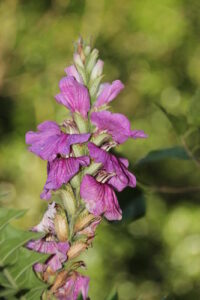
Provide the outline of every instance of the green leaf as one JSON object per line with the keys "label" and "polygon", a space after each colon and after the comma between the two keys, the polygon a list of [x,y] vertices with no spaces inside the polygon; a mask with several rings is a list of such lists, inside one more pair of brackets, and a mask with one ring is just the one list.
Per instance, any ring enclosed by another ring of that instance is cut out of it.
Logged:
{"label": "green leaf", "polygon": [[30,281],[29,277],[25,276],[27,270],[32,268],[33,265],[38,262],[43,262],[47,259],[49,255],[43,254],[37,252],[31,251],[25,248],[21,248],[19,251],[18,260],[17,264],[15,264],[9,268],[10,273],[12,277],[15,281],[19,287],[27,288],[27,284],[31,282]]}
{"label": "green leaf", "polygon": [[190,124],[191,124],[198,127],[200,126],[200,89],[198,89],[196,93],[192,99],[191,100],[189,106],[188,120]]}
{"label": "green leaf", "polygon": [[[49,255],[36,252],[27,249],[24,246],[29,240],[41,238],[43,234],[30,231],[25,231],[15,228],[9,224],[10,221],[23,215],[26,211],[19,211],[12,209],[4,208],[0,210],[1,223],[0,224],[1,228],[0,235],[0,265],[1,269],[0,276],[0,288],[1,286],[0,295],[0,299],[33,299],[35,300],[40,299],[43,290],[47,289],[47,285],[38,278],[34,272],[32,268],[34,264],[39,262],[43,263],[49,256]],[[26,293],[26,296],[23,295]]]}
{"label": "green leaf", "polygon": [[166,159],[179,159],[186,160],[190,159],[186,151],[183,147],[177,146],[175,147],[162,149],[151,151],[143,158],[138,161],[135,165],[138,166],[148,163],[149,163]]}
{"label": "green leaf", "polygon": [[119,300],[118,293],[116,291],[112,291],[110,295],[105,299],[107,300]]}
{"label": "green leaf", "polygon": [[13,220],[21,217],[25,214],[27,210],[19,210],[4,208],[4,207],[0,209],[0,230],[2,230],[7,224]]}
{"label": "green leaf", "polygon": [[120,204],[120,206],[122,209],[122,222],[131,222],[136,220],[144,216],[146,212],[146,204],[145,197],[143,192],[137,189],[126,188],[123,192],[117,194],[118,199]]}
{"label": "green leaf", "polygon": [[10,225],[7,225],[4,230],[0,232],[0,265],[13,263],[17,258],[17,249],[24,245],[26,243],[31,239],[35,239],[41,237],[41,233],[29,232],[23,231],[15,228]]}
{"label": "green leaf", "polygon": [[182,115],[176,116],[169,113],[161,106],[161,105],[157,104],[156,105],[166,116],[170,122],[177,134],[180,135],[184,134],[187,130],[189,128],[186,117]]}
{"label": "green leaf", "polygon": [[38,288],[32,289],[26,294],[25,295],[25,299],[28,300],[37,300],[41,299],[41,295],[44,290],[44,288],[40,288],[42,287]]}

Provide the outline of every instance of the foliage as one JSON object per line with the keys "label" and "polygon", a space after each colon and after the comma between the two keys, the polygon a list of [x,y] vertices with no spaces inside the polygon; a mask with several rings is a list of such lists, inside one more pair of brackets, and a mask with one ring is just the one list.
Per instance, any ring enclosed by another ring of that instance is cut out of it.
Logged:
{"label": "foliage", "polygon": [[35,239],[39,237],[38,233],[23,231],[14,227],[10,224],[11,221],[24,215],[25,211],[23,210],[18,210],[3,208],[1,208],[0,213],[0,266],[1,270],[0,279],[0,298],[3,299],[35,299],[33,300],[40,299],[41,292],[45,289],[46,285],[41,281],[36,276],[32,268],[33,264],[44,261],[47,257],[47,255],[43,255],[36,252],[32,252],[25,248],[24,246],[28,240]]}

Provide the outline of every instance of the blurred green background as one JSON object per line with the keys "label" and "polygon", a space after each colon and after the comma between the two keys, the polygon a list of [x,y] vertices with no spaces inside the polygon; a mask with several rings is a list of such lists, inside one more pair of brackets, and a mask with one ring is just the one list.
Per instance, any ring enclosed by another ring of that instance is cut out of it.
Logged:
{"label": "blurred green background", "polygon": [[[134,192],[127,190],[120,195],[120,203],[124,211],[123,221],[119,224],[109,224],[105,222],[98,230],[94,246],[85,255],[88,267],[87,274],[91,275],[90,294],[92,300],[103,300],[113,287],[117,288],[120,300],[173,300],[200,300],[200,133],[200,70],[200,4],[199,0],[140,0],[97,0],[0,0],[0,133],[0,183],[1,205],[5,206],[30,209],[18,226],[28,228],[39,221],[47,204],[38,199],[46,178],[46,163],[27,151],[23,136],[27,131],[36,129],[37,124],[45,120],[55,120],[59,122],[68,114],[64,108],[56,104],[54,96],[58,91],[58,82],[64,74],[64,68],[72,62],[73,44],[80,34],[85,38],[92,37],[93,45],[100,50],[100,56],[105,62],[105,81],[111,81],[118,78],[125,82],[126,88],[113,103],[113,111],[125,114],[130,118],[133,128],[143,129],[150,137],[146,140],[129,141],[118,148],[118,152],[129,158],[132,168],[138,179],[138,188]],[[139,219],[144,213],[146,207],[146,215]]]}

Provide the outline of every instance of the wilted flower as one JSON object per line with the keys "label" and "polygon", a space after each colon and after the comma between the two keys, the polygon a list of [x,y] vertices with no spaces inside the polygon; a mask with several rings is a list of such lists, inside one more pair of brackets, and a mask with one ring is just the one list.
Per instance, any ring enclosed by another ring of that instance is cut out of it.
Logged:
{"label": "wilted flower", "polygon": [[87,300],[88,295],[89,283],[90,280],[89,277],[84,276],[75,271],[73,271],[67,278],[67,279],[64,285],[62,286],[56,291],[55,296],[60,300],[77,300],[79,295],[82,295],[83,299],[83,300]]}
{"label": "wilted flower", "polygon": [[41,253],[50,254],[50,256],[44,264],[40,263],[36,263],[34,266],[35,271],[38,272],[45,272],[49,267],[52,272],[55,272],[62,267],[62,263],[66,261],[67,259],[67,251],[69,250],[70,246],[68,242],[57,242],[53,240],[48,240],[48,237],[45,238],[37,240],[32,240],[28,242],[26,246],[28,249],[36,251]]}

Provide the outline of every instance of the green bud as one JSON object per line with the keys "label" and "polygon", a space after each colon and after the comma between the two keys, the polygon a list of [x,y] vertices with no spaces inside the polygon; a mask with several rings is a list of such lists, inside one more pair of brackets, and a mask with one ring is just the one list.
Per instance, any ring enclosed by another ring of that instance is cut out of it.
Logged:
{"label": "green bud", "polygon": [[84,169],[84,175],[87,174],[91,175],[95,175],[100,168],[101,168],[102,164],[100,163],[98,163],[92,162],[89,166]]}
{"label": "green bud", "polygon": [[80,172],[74,176],[71,180],[70,182],[73,188],[76,189],[80,187],[81,179],[81,172]]}
{"label": "green bud", "polygon": [[74,153],[76,157],[82,156],[86,154],[83,152],[85,152],[84,149],[85,148],[84,145],[76,144],[75,143],[72,147]]}
{"label": "green bud", "polygon": [[75,113],[73,114],[74,120],[81,134],[82,133],[88,133],[88,120],[83,118],[79,113]]}
{"label": "green bud", "polygon": [[98,50],[96,49],[94,49],[90,55],[88,57],[88,61],[86,63],[86,70],[88,74],[90,74],[96,63],[96,61],[98,57]]}
{"label": "green bud", "polygon": [[100,134],[92,138],[92,140],[91,140],[95,145],[100,146],[105,142],[110,140],[111,139],[110,135],[106,134],[108,133],[103,133],[101,134]]}
{"label": "green bud", "polygon": [[67,212],[67,215],[70,217],[74,215],[76,210],[76,201],[72,188],[70,184],[68,184],[67,183],[65,191],[64,189],[60,190],[60,193],[63,204]]}
{"label": "green bud", "polygon": [[89,87],[89,91],[91,98],[93,98],[94,99],[99,88],[100,83],[103,77],[103,75],[100,76],[90,82]]}
{"label": "green bud", "polygon": [[90,46],[86,46],[84,49],[84,53],[86,57],[87,56],[90,54],[91,48]]}
{"label": "green bud", "polygon": [[85,71],[84,67],[82,67],[78,65],[75,63],[77,69],[79,74],[80,74],[82,78],[85,85],[87,85],[87,75]]}

